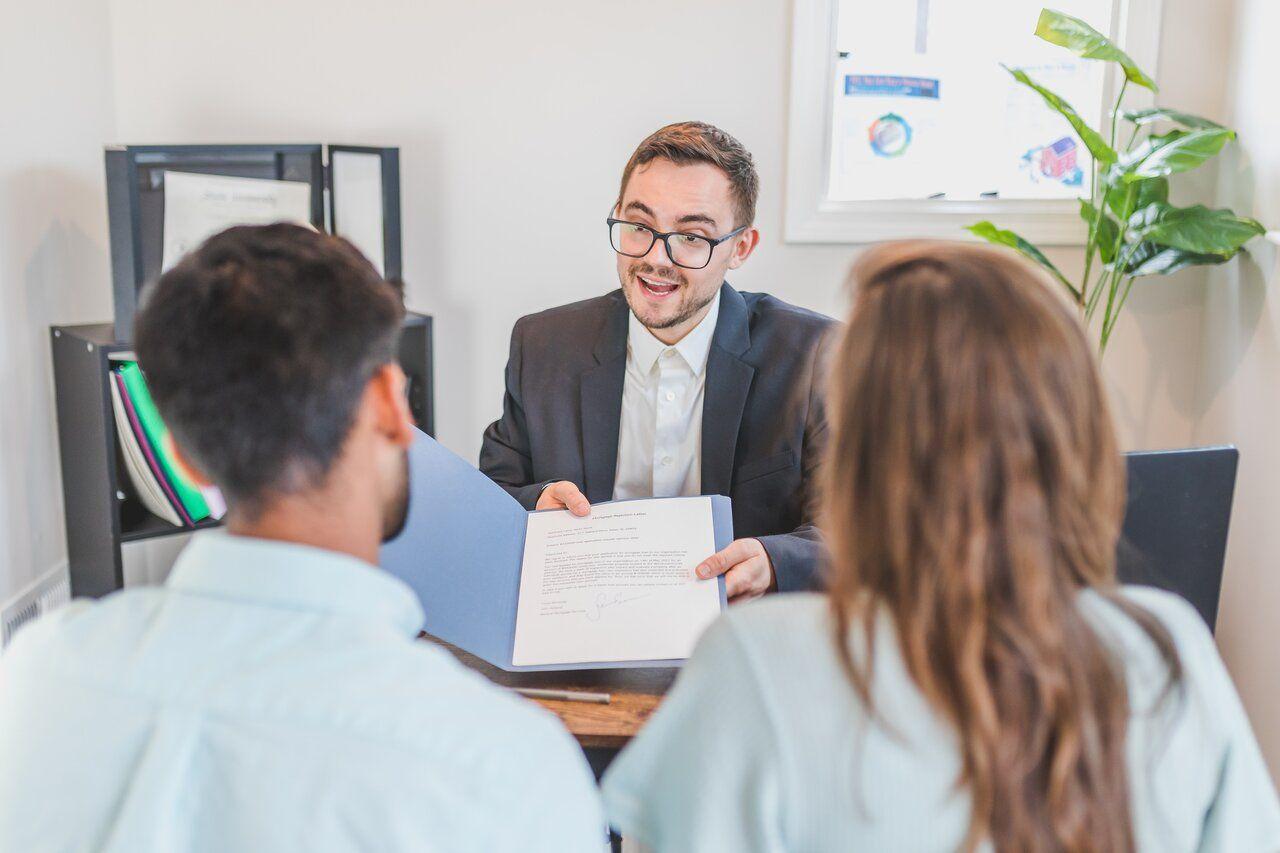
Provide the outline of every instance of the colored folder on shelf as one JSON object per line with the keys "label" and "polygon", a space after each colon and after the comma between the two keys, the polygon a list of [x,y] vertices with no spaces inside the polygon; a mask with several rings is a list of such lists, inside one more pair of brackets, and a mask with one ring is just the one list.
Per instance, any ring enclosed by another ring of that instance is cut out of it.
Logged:
{"label": "colored folder on shelf", "polygon": [[168,501],[186,526],[191,526],[193,523],[165,474],[157,453],[151,447],[120,373],[117,369],[113,374],[113,382],[117,385],[122,404],[132,430],[137,439],[140,450],[144,455],[149,467]]}
{"label": "colored folder on shelf", "polygon": [[141,428],[127,408],[122,390],[123,384],[118,374],[112,371],[110,385],[113,412],[118,440],[121,447],[127,472],[141,501],[151,513],[178,527],[183,526],[185,519],[179,515],[179,507],[142,433]]}
{"label": "colored folder on shelf", "polygon": [[168,430],[160,416],[151,397],[141,370],[135,362],[124,362],[118,371],[124,386],[124,390],[142,428],[147,442],[160,465],[165,479],[171,487],[187,517],[194,523],[209,517],[210,513],[208,505],[199,488],[182,473],[165,442]]}

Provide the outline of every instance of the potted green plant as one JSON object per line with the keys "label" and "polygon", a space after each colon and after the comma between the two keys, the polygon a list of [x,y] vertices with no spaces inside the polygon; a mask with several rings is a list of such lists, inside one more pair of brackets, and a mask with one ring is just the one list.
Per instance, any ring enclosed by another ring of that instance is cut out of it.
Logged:
{"label": "potted green plant", "polygon": [[[1109,137],[1090,127],[1063,98],[1033,81],[1023,70],[1005,67],[1018,82],[1038,93],[1048,107],[1063,116],[1093,157],[1089,199],[1080,198],[1080,214],[1088,227],[1083,273],[1078,282],[1068,279],[1033,243],[986,220],[966,228],[977,237],[1013,248],[1038,263],[1068,290],[1090,329],[1098,309],[1103,308],[1098,337],[1099,355],[1103,354],[1136,278],[1168,274],[1192,266],[1224,263],[1234,257],[1248,240],[1265,232],[1263,225],[1226,209],[1211,209],[1199,204],[1180,208],[1169,203],[1169,176],[1199,168],[1237,137],[1234,131],[1202,117],[1163,107],[1122,112],[1126,91],[1131,84],[1157,92],[1156,83],[1106,37],[1081,20],[1050,9],[1042,9],[1034,34],[1083,58],[1117,63],[1124,75],[1110,118]],[[1117,131],[1126,124],[1128,139],[1123,149],[1116,146]]]}

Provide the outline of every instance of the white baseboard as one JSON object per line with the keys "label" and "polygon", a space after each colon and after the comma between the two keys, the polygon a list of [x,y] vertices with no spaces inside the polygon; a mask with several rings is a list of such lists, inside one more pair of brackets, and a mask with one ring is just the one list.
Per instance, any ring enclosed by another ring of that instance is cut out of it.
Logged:
{"label": "white baseboard", "polygon": [[0,648],[6,646],[20,627],[38,617],[70,601],[70,588],[67,564],[62,562],[47,571],[14,596],[0,608]]}

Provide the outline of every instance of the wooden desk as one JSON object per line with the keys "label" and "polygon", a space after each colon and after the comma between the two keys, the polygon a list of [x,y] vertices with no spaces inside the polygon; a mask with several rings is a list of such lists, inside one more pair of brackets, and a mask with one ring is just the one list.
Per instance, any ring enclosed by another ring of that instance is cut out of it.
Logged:
{"label": "wooden desk", "polygon": [[463,664],[501,686],[605,692],[611,694],[611,702],[607,704],[557,700],[531,699],[556,714],[584,748],[621,748],[635,735],[660,703],[679,672],[677,668],[623,669],[550,672],[506,672],[454,646],[424,634],[422,640],[436,643],[454,654]]}

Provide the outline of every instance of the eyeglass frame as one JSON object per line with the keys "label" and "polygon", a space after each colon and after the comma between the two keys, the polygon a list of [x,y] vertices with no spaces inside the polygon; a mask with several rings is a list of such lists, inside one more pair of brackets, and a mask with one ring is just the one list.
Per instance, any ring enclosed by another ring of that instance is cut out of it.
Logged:
{"label": "eyeglass frame", "polygon": [[[628,254],[617,249],[610,240],[611,246],[616,253],[625,257],[638,258],[646,257],[660,239],[663,243],[669,260],[677,267],[694,270],[705,269],[710,263],[716,247],[746,231],[750,226],[745,224],[718,238],[712,238],[686,232],[660,232],[649,226],[640,223],[608,217],[606,221],[610,232],[615,224],[626,224],[647,230],[653,238],[650,244],[643,253],[636,255]],[[674,236],[695,237],[711,244],[706,263],[698,267],[689,266],[675,261],[669,239]]]}

